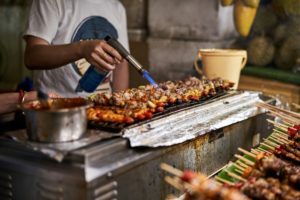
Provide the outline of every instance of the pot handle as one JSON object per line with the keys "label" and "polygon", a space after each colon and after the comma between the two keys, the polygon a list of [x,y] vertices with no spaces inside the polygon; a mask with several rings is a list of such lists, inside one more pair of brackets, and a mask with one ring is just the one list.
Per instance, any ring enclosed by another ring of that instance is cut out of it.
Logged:
{"label": "pot handle", "polygon": [[244,51],[244,53],[242,57],[241,69],[243,69],[245,66],[247,62],[247,51]]}
{"label": "pot handle", "polygon": [[196,56],[194,60],[194,68],[201,77],[203,74],[203,72],[201,68],[203,67],[201,66],[199,66],[198,61],[199,59],[203,59],[202,58],[200,51],[198,51],[198,54]]}

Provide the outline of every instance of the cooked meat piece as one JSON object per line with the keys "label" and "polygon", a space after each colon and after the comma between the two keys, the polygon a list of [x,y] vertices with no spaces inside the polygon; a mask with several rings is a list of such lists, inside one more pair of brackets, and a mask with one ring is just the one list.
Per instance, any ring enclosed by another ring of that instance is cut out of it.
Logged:
{"label": "cooked meat piece", "polygon": [[242,188],[241,189],[247,196],[253,199],[268,200],[272,200],[281,199],[286,200],[299,199],[300,197],[300,192],[294,189],[288,185],[280,182],[278,179],[272,178],[259,178],[253,183],[248,182],[244,184]]}
{"label": "cooked meat piece", "polygon": [[[215,82],[208,79],[199,80],[194,76],[182,81],[168,81],[159,84],[159,88],[155,88],[150,85],[141,86],[138,88],[127,89],[127,90],[118,92],[94,95],[91,99],[96,105],[95,111],[91,111],[92,107],[88,116],[88,120],[105,121],[109,120],[110,122],[114,119],[118,119],[118,123],[120,121],[121,117],[117,115],[122,115],[136,119],[141,120],[147,116],[152,116],[154,112],[160,112],[164,111],[164,107],[169,104],[182,103],[182,102],[199,101],[202,96],[213,95],[216,93],[215,87],[216,89],[215,83],[217,83],[219,87],[226,82],[219,79]],[[107,112],[110,115],[115,115],[117,116],[107,116]],[[129,122],[133,120],[125,120]],[[224,86],[224,88],[229,89]]]}
{"label": "cooked meat piece", "polygon": [[287,151],[291,153],[300,158],[300,151],[295,148],[293,148],[293,147],[289,145],[285,145],[283,148]]}
{"label": "cooked meat piece", "polygon": [[230,188],[222,186],[221,186],[214,181],[210,179],[206,180],[203,180],[203,177],[198,177],[196,173],[191,174],[189,171],[188,173],[184,173],[184,177],[181,179],[185,182],[188,182],[191,186],[191,190],[187,191],[187,198],[185,199],[194,200],[216,200],[214,199],[223,200],[249,200],[246,196],[236,189],[234,188]]}

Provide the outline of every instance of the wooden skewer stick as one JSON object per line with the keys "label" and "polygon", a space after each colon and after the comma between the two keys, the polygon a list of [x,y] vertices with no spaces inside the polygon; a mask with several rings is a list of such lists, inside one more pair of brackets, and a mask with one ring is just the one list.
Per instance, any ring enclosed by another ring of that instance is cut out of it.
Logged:
{"label": "wooden skewer stick", "polygon": [[183,174],[183,172],[178,169],[175,168],[165,163],[161,163],[160,167],[162,167],[160,168],[176,176],[181,177]]}
{"label": "wooden skewer stick", "polygon": [[261,152],[255,149],[251,149],[251,153],[255,154],[256,155],[260,153]]}
{"label": "wooden skewer stick", "polygon": [[245,169],[249,167],[249,166],[238,160],[237,159],[236,164],[237,164],[245,168]]}
{"label": "wooden skewer stick", "polygon": [[260,147],[256,148],[258,149],[262,152],[266,153],[270,153],[270,150],[266,150]]}
{"label": "wooden skewer stick", "polygon": [[274,131],[273,134],[275,134],[285,139],[286,140],[290,141],[289,136],[289,134],[288,133],[282,134],[278,131],[274,130],[272,131]]}
{"label": "wooden skewer stick", "polygon": [[[287,129],[280,126],[276,124],[274,124],[275,129],[278,130],[279,128],[279,131],[286,133],[288,133],[288,130]],[[274,129],[273,128],[273,130],[274,130]]]}
{"label": "wooden skewer stick", "polygon": [[223,184],[217,181],[215,181],[215,185],[216,184],[220,187],[224,186],[223,185]]}
{"label": "wooden skewer stick", "polygon": [[281,121],[286,125],[290,127],[293,127],[294,125],[294,124],[287,122],[289,121],[283,120]]}
{"label": "wooden skewer stick", "polygon": [[265,143],[261,143],[261,145],[265,146],[270,149],[273,150],[276,148]]}
{"label": "wooden skewer stick", "polygon": [[181,191],[185,190],[184,189],[183,186],[174,179],[172,177],[168,176],[166,176],[165,179],[165,181],[177,189]]}
{"label": "wooden skewer stick", "polygon": [[281,141],[281,139],[271,134],[267,139],[264,139],[278,145],[281,145],[285,143]]}
{"label": "wooden skewer stick", "polygon": [[241,148],[238,148],[238,152],[239,151],[245,154],[246,155],[247,155],[253,158],[256,158],[256,155],[250,152],[248,152],[248,151]]}
{"label": "wooden skewer stick", "polygon": [[273,135],[270,135],[269,138],[271,139],[276,143],[280,145],[282,145],[287,143],[289,143],[285,141],[280,138]]}
{"label": "wooden skewer stick", "polygon": [[291,140],[289,140],[287,135],[283,135],[276,133],[278,132],[273,132],[272,135],[288,142]]}
{"label": "wooden skewer stick", "polygon": [[273,121],[274,120],[267,119],[268,122],[274,124],[275,124],[282,127],[286,129],[289,127],[285,125],[284,124]]}
{"label": "wooden skewer stick", "polygon": [[262,148],[260,147],[259,147],[256,149],[264,153],[269,153],[270,151]]}
{"label": "wooden skewer stick", "polygon": [[260,153],[263,153],[268,152],[266,150],[262,149],[259,147],[258,147],[254,150],[257,151]]}
{"label": "wooden skewer stick", "polygon": [[225,168],[227,168],[231,163],[230,161],[229,163],[225,165],[219,169],[215,171],[208,176],[207,175],[207,179],[208,179],[216,175],[217,174]]}
{"label": "wooden skewer stick", "polygon": [[289,142],[287,141],[275,136],[276,135],[270,135],[269,137],[275,141],[279,144],[286,144]]}
{"label": "wooden skewer stick", "polygon": [[234,169],[234,171],[242,175],[244,174],[244,172],[238,169]]}
{"label": "wooden skewer stick", "polygon": [[263,139],[266,144],[267,142],[267,144],[276,148],[279,148],[281,146],[267,139]]}
{"label": "wooden skewer stick", "polygon": [[286,125],[282,123],[276,122],[269,119],[267,119],[267,121],[273,124],[274,124],[278,125],[282,127],[283,127],[287,132],[288,128],[295,130],[298,130],[292,126],[295,126],[292,124]]}
{"label": "wooden skewer stick", "polygon": [[266,115],[270,115],[274,117],[278,117],[286,121],[290,124],[296,124],[300,123],[300,120],[296,118],[289,115],[282,113],[277,112],[279,111],[270,110],[268,111],[271,112]]}
{"label": "wooden skewer stick", "polygon": [[[173,183],[174,185],[174,181],[176,185],[176,181],[180,186],[179,180],[181,180],[178,178],[183,176],[183,172],[178,169],[175,168],[165,163],[161,163],[160,167],[164,170],[178,177],[173,178],[170,183],[170,178],[171,177],[167,178],[169,182],[167,182],[171,184]],[[201,178],[201,181],[203,181],[207,180],[207,177],[202,174],[198,173],[197,175],[200,180]],[[191,184],[185,183],[184,184],[185,186],[190,188],[193,187]]]}
{"label": "wooden skewer stick", "polygon": [[275,115],[275,116],[285,120],[294,125],[294,124],[298,124],[299,123],[299,119],[296,118],[289,115],[283,113],[279,113],[275,111],[270,111],[271,113]]}
{"label": "wooden skewer stick", "polygon": [[299,119],[296,118],[287,114],[283,113],[279,113],[276,111],[269,110],[271,111],[269,112],[275,115],[275,116],[285,120],[293,124],[295,124],[299,123]]}
{"label": "wooden skewer stick", "polygon": [[277,117],[281,118],[285,124],[289,126],[293,126],[295,122],[295,121],[288,116],[276,113],[277,112],[269,111],[271,112],[267,114],[268,116]]}
{"label": "wooden skewer stick", "polygon": [[288,131],[286,127],[284,127],[277,123],[271,120],[267,119],[268,122],[274,125],[274,127],[275,127],[285,132],[287,132]]}
{"label": "wooden skewer stick", "polygon": [[255,165],[255,163],[244,157],[240,155],[235,154],[234,156],[239,159],[243,161],[244,163],[248,165],[253,166]]}
{"label": "wooden skewer stick", "polygon": [[271,146],[276,147],[274,148],[279,147],[280,147],[280,144],[275,143],[274,141],[270,140],[270,138],[265,139],[264,137],[263,141],[264,139],[264,143],[269,144]]}
{"label": "wooden skewer stick", "polygon": [[224,179],[218,176],[216,176],[215,179],[216,180],[222,183],[228,184],[229,185],[234,185],[234,183]]}
{"label": "wooden skewer stick", "polygon": [[[295,130],[296,132],[297,130],[297,129],[293,127],[289,127],[280,123],[275,122],[271,120],[267,119],[267,121],[275,125],[275,128],[277,124],[278,125],[280,129],[284,130],[284,132],[288,132],[288,128],[291,129]],[[280,128],[281,127],[283,128]]]}
{"label": "wooden skewer stick", "polygon": [[238,175],[227,170],[227,169],[223,170],[230,176],[241,181],[246,182],[246,179],[245,179]]}
{"label": "wooden skewer stick", "polygon": [[288,132],[288,128],[292,129],[296,131],[297,131],[297,129],[293,127],[291,127],[284,125],[281,123],[274,122],[280,126],[284,127],[284,129],[285,127]]}
{"label": "wooden skewer stick", "polygon": [[257,104],[259,107],[263,107],[268,109],[269,111],[269,109],[277,111],[288,114],[296,118],[300,118],[300,114],[295,112],[286,110],[275,106],[270,105],[270,104],[259,103]]}
{"label": "wooden skewer stick", "polygon": [[[182,182],[183,188],[186,190],[193,192],[197,190],[198,188],[199,190],[199,185],[201,188],[201,184],[202,184],[206,181],[211,181],[211,179],[207,179],[206,175],[204,180],[203,177],[200,181],[200,182],[197,183],[197,185],[186,182]],[[203,174],[199,173],[198,172],[198,177],[204,176]],[[179,180],[176,180],[180,183],[181,183],[179,178],[177,177],[175,177]]]}
{"label": "wooden skewer stick", "polygon": [[288,133],[281,131],[277,129],[273,129],[273,131],[279,134],[286,136],[288,136]]}
{"label": "wooden skewer stick", "polygon": [[232,162],[231,164],[236,168],[242,171],[243,171],[247,168],[241,166],[237,164]]}
{"label": "wooden skewer stick", "polygon": [[[183,184],[184,188],[191,191],[195,191],[196,190],[196,186],[191,184],[187,182],[183,182]],[[205,181],[202,181],[198,184],[201,184]]]}
{"label": "wooden skewer stick", "polygon": [[274,101],[274,97],[273,99],[269,99],[263,102],[266,104],[269,104],[273,102]]}
{"label": "wooden skewer stick", "polygon": [[277,112],[271,111],[270,110],[268,114],[267,112],[267,116],[274,117],[282,118],[281,119],[282,124],[286,125],[286,126],[290,127],[294,126],[294,121],[292,121],[297,119],[291,118],[291,116],[286,115],[281,113],[281,114]]}

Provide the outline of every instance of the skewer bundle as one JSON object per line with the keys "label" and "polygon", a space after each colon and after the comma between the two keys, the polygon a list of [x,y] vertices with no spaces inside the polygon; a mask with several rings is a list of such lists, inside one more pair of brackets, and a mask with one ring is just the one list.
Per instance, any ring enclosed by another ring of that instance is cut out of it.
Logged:
{"label": "skewer bundle", "polygon": [[237,149],[243,154],[234,156],[238,159],[234,163],[230,163],[228,167],[221,171],[214,179],[223,184],[238,188],[251,199],[264,199],[268,200],[279,199],[300,199],[300,118],[300,114],[282,109],[266,104],[257,105],[270,111],[272,116],[280,117],[283,123],[279,123],[269,120],[267,121],[275,126],[274,127],[273,131],[269,137],[263,140],[257,148],[254,148],[248,151],[241,148]]}
{"label": "skewer bundle", "polygon": [[241,193],[236,189],[232,187],[224,187],[216,181],[209,179],[204,175],[200,173],[196,173],[191,171],[185,171],[183,172],[169,165],[162,163],[161,168],[173,176],[166,176],[165,181],[180,191],[185,193],[184,200],[250,200],[246,196]]}
{"label": "skewer bundle", "polygon": [[[226,165],[219,174],[212,179],[208,179],[202,174],[189,171],[183,172],[165,164],[161,164],[161,168],[175,176],[173,177],[167,176],[165,179],[168,183],[186,194],[184,199],[193,199],[197,200],[208,199],[253,199],[274,200],[281,199],[300,200],[300,114],[293,112],[281,109],[265,104],[257,105],[270,111],[272,116],[280,117],[283,123],[279,123],[269,120],[267,121],[275,126],[270,136],[263,140],[258,147],[251,149],[250,151],[240,148],[237,150],[242,154],[235,154],[234,156],[237,160]],[[230,195],[221,195],[225,193]]]}

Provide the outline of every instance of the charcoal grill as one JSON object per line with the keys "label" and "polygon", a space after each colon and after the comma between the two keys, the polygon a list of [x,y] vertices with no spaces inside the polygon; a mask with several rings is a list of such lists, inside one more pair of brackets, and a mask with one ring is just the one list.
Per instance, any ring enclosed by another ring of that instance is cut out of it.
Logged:
{"label": "charcoal grill", "polygon": [[[77,149],[71,149],[60,163],[52,159],[43,152],[28,148],[12,140],[0,140],[0,199],[20,199],[24,200],[49,199],[70,199],[75,200],[94,199],[98,200],[121,199],[143,199],[148,200],[165,198],[167,194],[177,193],[163,182],[164,173],[158,167],[162,161],[181,169],[191,169],[209,174],[227,163],[232,157],[238,147],[250,148],[258,137],[257,132],[262,137],[270,132],[266,123],[266,114],[259,112],[253,115],[245,116],[244,120],[213,130],[208,130],[195,138],[184,142],[180,144],[157,148],[146,148],[142,147],[130,148],[129,140],[119,137],[102,140]],[[124,135],[144,127],[153,126],[154,130],[157,123],[163,123],[168,116],[171,121],[173,116],[177,116],[208,107],[221,101],[226,102],[227,96],[222,96],[204,104],[197,105],[175,112],[171,112],[163,116],[159,116],[156,120],[141,124],[137,124],[125,130]],[[237,95],[231,93],[231,97]],[[237,113],[241,112],[238,108]]]}
{"label": "charcoal grill", "polygon": [[162,112],[158,112],[154,114],[152,119],[137,121],[132,124],[118,123],[107,122],[95,121],[89,121],[88,126],[89,124],[89,128],[107,131],[117,133],[121,132],[125,128],[129,128],[142,125],[150,121],[152,121],[169,114],[171,113],[178,112],[193,106],[196,105],[201,105],[205,103],[209,103],[212,100],[216,99],[225,95],[229,92],[219,88],[219,89],[216,90],[216,94],[210,94],[207,96],[202,96],[198,101],[194,100],[192,100],[188,102],[177,101],[176,103],[172,104],[166,106],[164,111]]}

